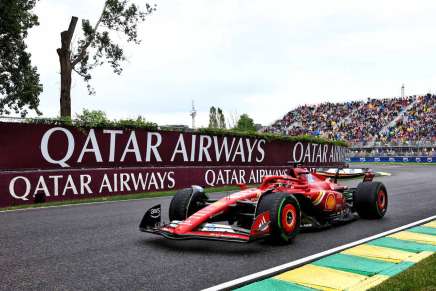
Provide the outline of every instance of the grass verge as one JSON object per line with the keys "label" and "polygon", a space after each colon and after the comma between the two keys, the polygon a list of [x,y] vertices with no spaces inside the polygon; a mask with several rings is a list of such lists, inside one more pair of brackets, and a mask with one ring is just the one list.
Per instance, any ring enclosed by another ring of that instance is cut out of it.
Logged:
{"label": "grass verge", "polygon": [[[116,201],[135,200],[147,198],[161,197],[166,196],[170,196],[174,195],[177,190],[171,191],[149,192],[123,195],[117,195],[101,197],[86,198],[80,199],[59,201],[47,202],[46,203],[30,204],[14,206],[4,208],[0,208],[0,211],[9,210],[13,210],[31,208],[49,207],[53,206],[72,205],[87,203],[100,202]],[[224,186],[222,187],[211,187],[205,188],[206,193],[231,191],[241,189],[237,186]],[[248,185],[249,188],[256,185]]]}
{"label": "grass verge", "polygon": [[425,291],[436,290],[436,254],[435,254],[425,259],[403,272],[385,281],[379,285],[369,290],[372,291],[380,291],[403,290],[420,290]]}

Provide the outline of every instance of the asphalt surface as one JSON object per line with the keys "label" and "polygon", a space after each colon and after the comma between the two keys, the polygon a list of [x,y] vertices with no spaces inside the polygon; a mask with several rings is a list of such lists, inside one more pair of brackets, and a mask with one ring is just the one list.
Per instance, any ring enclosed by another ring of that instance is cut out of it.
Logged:
{"label": "asphalt surface", "polygon": [[[381,177],[377,179],[384,182],[390,195],[388,212],[382,220],[360,220],[341,226],[318,232],[300,234],[291,244],[282,246],[261,242],[242,244],[208,241],[172,241],[138,231],[138,223],[146,209],[160,203],[163,208],[163,213],[167,213],[170,197],[133,201],[7,212],[0,213],[0,290],[197,290],[211,286],[313,254],[431,216],[436,214],[436,166],[374,166],[373,169],[392,173],[392,177]],[[350,181],[354,186],[358,181]]]}

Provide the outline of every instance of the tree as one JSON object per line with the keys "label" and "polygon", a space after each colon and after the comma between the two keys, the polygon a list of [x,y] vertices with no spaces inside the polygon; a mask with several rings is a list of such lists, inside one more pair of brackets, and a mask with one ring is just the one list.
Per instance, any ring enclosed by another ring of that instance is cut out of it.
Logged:
{"label": "tree", "polygon": [[218,128],[225,129],[226,127],[226,123],[225,118],[223,112],[221,108],[218,108],[217,113],[218,124]]}
{"label": "tree", "polygon": [[255,127],[253,119],[251,118],[246,114],[242,114],[239,119],[235,128],[234,129],[242,131],[256,131],[256,127]]}
{"label": "tree", "polygon": [[238,110],[234,110],[234,111],[229,113],[229,117],[227,121],[229,129],[230,128],[235,128],[239,120],[240,116],[237,111]]}
{"label": "tree", "polygon": [[92,127],[95,127],[99,125],[106,124],[110,121],[107,117],[105,112],[100,110],[91,110],[83,109],[82,113],[80,114],[76,114],[76,121],[80,124],[85,124]]}
{"label": "tree", "polygon": [[125,58],[123,49],[112,39],[110,34],[115,32],[125,35],[127,42],[140,43],[137,33],[137,24],[144,21],[146,17],[156,10],[155,6],[145,4],[145,8],[142,12],[135,4],[129,4],[128,0],[105,0],[103,8],[99,18],[93,27],[87,19],[82,20],[83,39],[78,40],[76,52],[72,53],[71,48],[71,42],[78,19],[77,17],[72,17],[69,25],[68,30],[61,32],[61,48],[57,49],[60,64],[61,76],[60,109],[61,117],[71,117],[71,87],[72,71],[76,72],[87,84],[88,92],[91,96],[95,92],[89,83],[92,77],[91,70],[107,62],[112,68],[114,73],[119,74],[122,72],[121,63]]}
{"label": "tree", "polygon": [[218,124],[217,113],[216,109],[213,105],[210,109],[209,118],[209,128],[218,128]]}
{"label": "tree", "polygon": [[25,117],[30,109],[40,115],[42,113],[38,110],[39,102],[39,95],[42,91],[43,87],[39,82],[39,75],[35,66],[32,66],[30,58],[31,54],[26,51],[27,47],[24,41],[28,34],[28,29],[36,25],[39,25],[37,16],[31,12],[37,0],[1,0],[0,3],[0,114],[9,114],[13,112]]}

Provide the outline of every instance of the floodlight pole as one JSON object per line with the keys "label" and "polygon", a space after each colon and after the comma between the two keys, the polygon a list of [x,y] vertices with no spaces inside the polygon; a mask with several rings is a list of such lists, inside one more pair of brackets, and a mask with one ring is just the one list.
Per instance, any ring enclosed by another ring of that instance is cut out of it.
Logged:
{"label": "floodlight pole", "polygon": [[405,96],[405,88],[404,83],[401,88],[401,97],[404,98]]}
{"label": "floodlight pole", "polygon": [[192,118],[192,129],[195,129],[195,119],[197,112],[195,108],[194,101],[192,101],[192,109],[190,115]]}

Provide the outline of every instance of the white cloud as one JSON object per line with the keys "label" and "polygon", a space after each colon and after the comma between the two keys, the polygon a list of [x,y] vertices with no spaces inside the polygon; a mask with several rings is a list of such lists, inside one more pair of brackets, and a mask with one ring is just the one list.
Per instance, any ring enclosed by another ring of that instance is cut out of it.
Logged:
{"label": "white cloud", "polygon": [[[191,100],[195,100],[199,112],[197,124],[207,125],[209,106],[219,106],[227,112],[247,113],[257,121],[266,125],[301,104],[399,95],[401,83],[406,83],[406,93],[419,94],[432,90],[436,80],[434,52],[436,48],[434,12],[436,8],[436,1],[394,1],[390,0],[348,1],[343,0],[319,1],[197,0],[157,0],[158,9],[141,27],[142,45],[125,47],[128,59],[122,76],[113,75],[108,67],[96,69],[92,83],[97,91],[96,96],[88,96],[80,78],[73,79],[73,111],[79,112],[84,108],[105,110],[112,118],[143,116],[161,124],[191,124],[189,115]],[[56,51],[60,41],[59,32],[67,28],[71,16],[75,15],[95,21],[104,1],[68,0],[46,0],[38,2],[36,11],[42,24],[31,31],[28,42],[35,63],[38,67],[44,87],[41,97],[41,110],[47,115],[55,116],[58,110],[59,72]]]}

